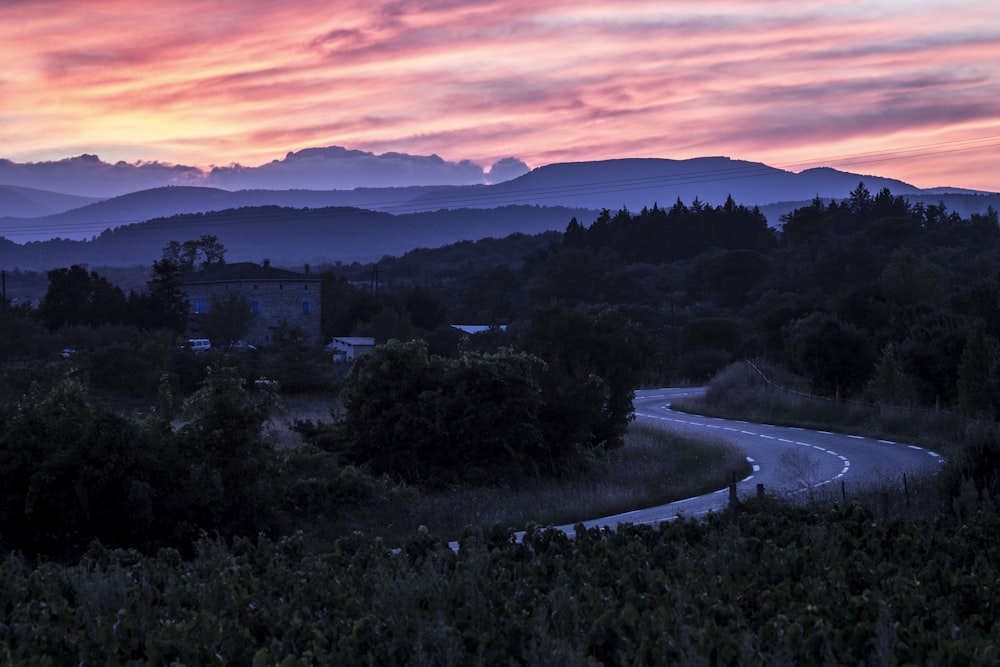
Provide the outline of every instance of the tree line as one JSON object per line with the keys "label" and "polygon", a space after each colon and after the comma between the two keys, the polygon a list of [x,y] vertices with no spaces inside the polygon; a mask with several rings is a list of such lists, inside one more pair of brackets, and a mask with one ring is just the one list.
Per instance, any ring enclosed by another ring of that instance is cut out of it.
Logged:
{"label": "tree line", "polygon": [[[699,202],[613,213],[604,210],[590,226],[571,220],[563,234],[519,235],[414,252],[374,264],[322,266],[322,336],[371,335],[378,341],[423,339],[432,354],[454,357],[462,350],[492,351],[517,339],[537,309],[557,304],[591,315],[611,309],[655,338],[659,354],[649,382],[704,381],[730,361],[746,356],[764,357],[800,374],[814,393],[910,405],[956,407],[970,414],[994,415],[1000,375],[997,350],[1000,333],[1000,275],[994,268],[998,254],[997,212],[993,209],[964,218],[940,205],[913,204],[885,189],[873,195],[862,183],[843,200],[817,200],[784,216],[779,227],[771,228],[758,210],[729,201],[714,207]],[[2,318],[8,342],[0,353],[9,357],[40,350],[55,332],[110,326],[183,330],[187,311],[177,274],[201,264],[223,261],[224,251],[211,236],[171,245],[154,265],[146,290],[127,295],[96,273],[77,266],[50,272],[50,288],[37,314],[49,333],[30,328],[28,319]],[[449,325],[456,322],[506,326],[486,336],[465,338]],[[212,303],[212,314],[242,312],[240,304]],[[220,331],[238,319],[226,314],[206,323]]]}
{"label": "tree line", "polygon": [[[504,240],[492,240],[489,252],[466,244],[379,261],[385,283],[377,300],[362,283],[372,266],[331,266],[326,274],[339,303],[330,305],[331,317],[340,318],[340,327],[381,333],[380,322],[405,323],[410,335],[426,334],[433,342],[434,313],[446,313],[451,321],[507,324],[515,329],[534,309],[555,303],[584,312],[614,311],[639,325],[655,339],[660,355],[650,383],[704,382],[729,362],[746,357],[766,358],[801,376],[809,390],[820,395],[926,407],[949,407],[980,416],[996,417],[1000,387],[1000,271],[1000,227],[995,209],[964,218],[940,205],[913,204],[885,189],[873,195],[861,182],[844,200],[817,200],[784,216],[778,225],[770,228],[759,211],[728,201],[720,206],[677,202],[667,210],[655,204],[641,211],[605,211],[589,226],[572,219],[560,237],[509,240],[522,254],[498,251]],[[362,302],[375,312],[352,307]]]}

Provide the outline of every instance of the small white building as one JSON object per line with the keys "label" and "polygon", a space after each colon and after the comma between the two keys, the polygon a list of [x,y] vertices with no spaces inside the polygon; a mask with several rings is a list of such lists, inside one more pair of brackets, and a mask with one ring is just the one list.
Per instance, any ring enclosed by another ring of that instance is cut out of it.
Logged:
{"label": "small white building", "polygon": [[451,324],[452,327],[461,331],[467,335],[472,335],[489,331],[495,329],[502,331],[506,331],[506,325],[484,325],[462,324]]}
{"label": "small white building", "polygon": [[375,346],[375,339],[372,337],[336,337],[326,346],[326,350],[332,354],[334,362],[348,362],[358,357],[371,352]]}

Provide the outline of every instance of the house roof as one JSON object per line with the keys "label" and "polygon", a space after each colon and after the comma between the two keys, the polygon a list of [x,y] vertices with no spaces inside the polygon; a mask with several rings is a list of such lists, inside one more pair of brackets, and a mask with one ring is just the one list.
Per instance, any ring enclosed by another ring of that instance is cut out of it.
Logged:
{"label": "house roof", "polygon": [[274,281],[321,282],[321,278],[298,272],[272,267],[268,264],[262,265],[251,262],[238,262],[215,266],[186,275],[181,280],[182,284],[216,283],[250,281],[259,282]]}
{"label": "house roof", "polygon": [[372,337],[335,337],[327,347],[331,346],[335,343],[339,343],[351,346],[375,346],[375,339]]}
{"label": "house roof", "polygon": [[495,328],[505,332],[506,328],[506,325],[483,325],[461,324],[453,324],[449,325],[467,334],[473,334],[485,332]]}

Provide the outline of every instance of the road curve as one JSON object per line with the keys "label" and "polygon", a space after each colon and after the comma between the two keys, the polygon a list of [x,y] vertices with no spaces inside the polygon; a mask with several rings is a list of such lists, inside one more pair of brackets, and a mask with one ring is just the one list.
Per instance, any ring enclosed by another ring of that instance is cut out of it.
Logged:
{"label": "road curve", "polygon": [[[839,494],[842,481],[846,490],[874,480],[901,479],[903,474],[936,472],[943,461],[938,453],[916,446],[859,436],[712,418],[673,411],[669,408],[672,400],[701,393],[703,389],[683,389],[664,388],[637,391],[634,403],[637,420],[656,424],[673,432],[721,439],[738,445],[745,451],[753,469],[752,474],[737,482],[737,493],[742,498],[756,493],[757,485],[762,483],[769,494],[786,495],[805,493],[834,484]],[[680,517],[696,517],[725,508],[729,502],[729,488],[724,488],[712,493],[659,506],[581,522],[586,527],[615,527],[620,524],[654,524]],[[555,527],[573,535],[575,523]]]}

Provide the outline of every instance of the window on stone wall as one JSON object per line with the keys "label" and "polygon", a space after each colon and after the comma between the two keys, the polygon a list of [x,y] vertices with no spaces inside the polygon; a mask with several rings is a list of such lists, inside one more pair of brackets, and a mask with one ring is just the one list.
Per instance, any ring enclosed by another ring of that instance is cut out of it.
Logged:
{"label": "window on stone wall", "polygon": [[251,305],[251,309],[253,313],[258,314],[261,312],[260,300],[253,300]]}
{"label": "window on stone wall", "polygon": [[302,303],[302,310],[303,314],[310,314],[311,310],[310,301],[306,300],[305,299]]}
{"label": "window on stone wall", "polygon": [[205,311],[205,304],[204,299],[198,298],[194,300],[193,308],[195,314],[203,314]]}

